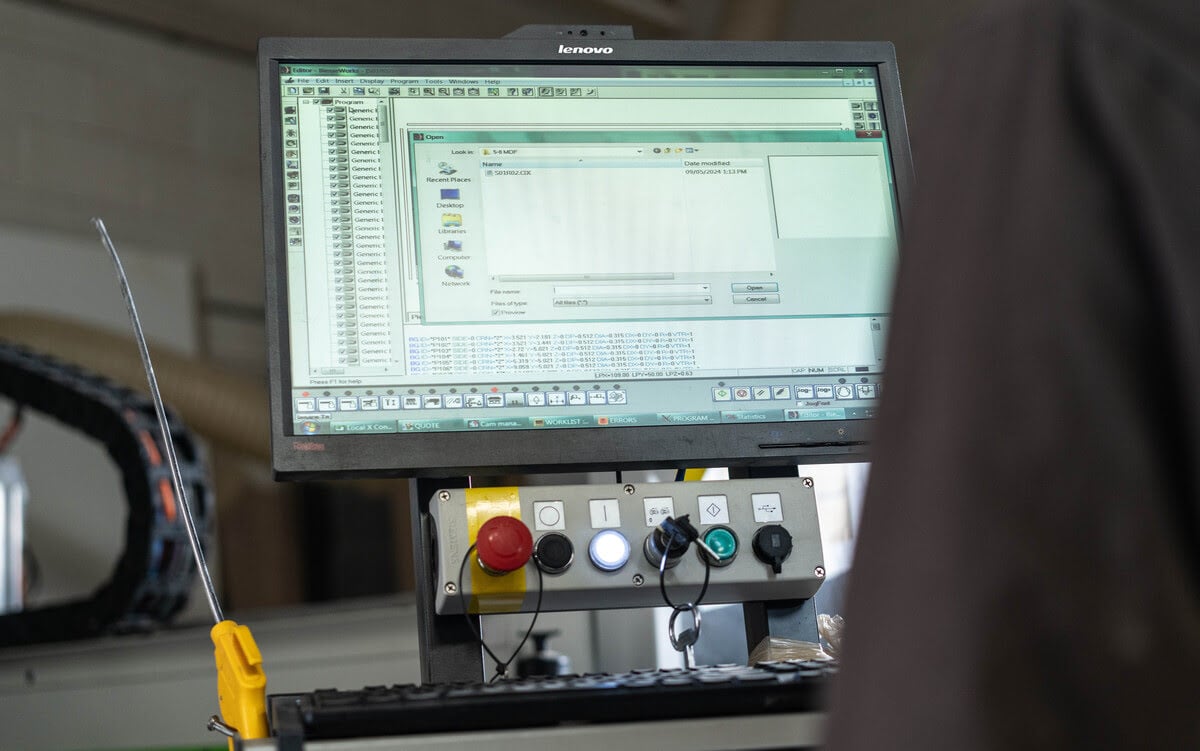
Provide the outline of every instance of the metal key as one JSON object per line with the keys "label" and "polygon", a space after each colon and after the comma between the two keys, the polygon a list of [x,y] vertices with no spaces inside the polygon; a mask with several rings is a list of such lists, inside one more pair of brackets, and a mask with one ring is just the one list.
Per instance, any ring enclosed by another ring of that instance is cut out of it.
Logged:
{"label": "metal key", "polygon": [[[687,603],[673,609],[668,624],[668,635],[672,646],[675,650],[683,653],[685,668],[689,669],[695,666],[694,645],[699,637],[701,626],[701,616],[697,606],[691,603]],[[681,612],[689,612],[692,617],[692,627],[677,633],[677,618]]]}

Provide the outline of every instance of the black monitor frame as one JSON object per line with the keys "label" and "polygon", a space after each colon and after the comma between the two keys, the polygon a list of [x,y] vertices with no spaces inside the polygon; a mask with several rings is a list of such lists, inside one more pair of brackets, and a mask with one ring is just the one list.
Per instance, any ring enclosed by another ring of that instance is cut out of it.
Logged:
{"label": "black monitor frame", "polygon": [[[313,477],[396,476],[452,477],[461,475],[710,466],[772,466],[864,460],[872,421],[844,420],[545,430],[302,436],[290,434],[290,362],[283,212],[280,200],[284,174],[276,154],[282,137],[278,67],[282,64],[330,60],[365,63],[461,64],[465,63],[596,64],[594,57],[559,54],[560,39],[452,40],[268,38],[260,41],[258,52],[264,236],[270,415],[273,466],[277,477],[290,480]],[[820,65],[871,66],[876,67],[900,213],[905,208],[914,180],[894,47],[888,42],[744,42],[627,40],[607,39],[602,43],[614,51],[603,58],[604,63],[679,65]]]}

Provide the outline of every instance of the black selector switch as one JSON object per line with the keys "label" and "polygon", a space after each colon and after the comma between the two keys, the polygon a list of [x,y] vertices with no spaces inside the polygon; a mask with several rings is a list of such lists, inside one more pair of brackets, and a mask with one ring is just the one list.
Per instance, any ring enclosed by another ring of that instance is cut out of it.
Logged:
{"label": "black selector switch", "polygon": [[571,541],[567,536],[553,531],[540,537],[534,547],[534,557],[538,565],[545,573],[554,574],[561,573],[571,566],[574,555],[574,549]]}
{"label": "black selector switch", "polygon": [[781,574],[783,561],[787,559],[793,549],[792,536],[783,526],[772,524],[761,528],[755,533],[752,543],[753,552],[760,561],[770,566],[775,574]]}

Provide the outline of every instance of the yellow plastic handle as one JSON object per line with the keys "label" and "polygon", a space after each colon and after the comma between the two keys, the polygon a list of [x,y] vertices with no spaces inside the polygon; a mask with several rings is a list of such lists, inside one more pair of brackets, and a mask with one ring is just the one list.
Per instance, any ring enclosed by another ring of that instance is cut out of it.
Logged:
{"label": "yellow plastic handle", "polygon": [[[223,721],[236,730],[243,740],[265,738],[268,734],[265,697],[266,677],[262,667],[262,656],[248,627],[225,619],[211,629],[217,673],[219,705]],[[229,747],[233,750],[233,739]]]}

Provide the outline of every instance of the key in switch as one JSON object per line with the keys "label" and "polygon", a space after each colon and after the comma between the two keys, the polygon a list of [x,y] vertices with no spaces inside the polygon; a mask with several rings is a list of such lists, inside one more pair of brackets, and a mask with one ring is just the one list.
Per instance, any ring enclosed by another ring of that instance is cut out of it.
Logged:
{"label": "key in switch", "polygon": [[788,531],[781,525],[770,524],[758,529],[753,539],[752,546],[755,556],[762,562],[770,566],[775,574],[782,574],[782,562],[787,559],[793,548],[792,537]]}

